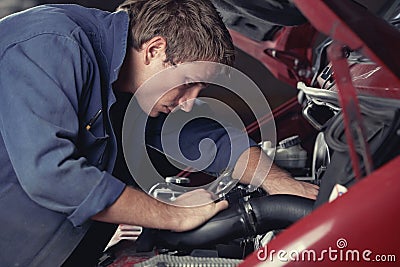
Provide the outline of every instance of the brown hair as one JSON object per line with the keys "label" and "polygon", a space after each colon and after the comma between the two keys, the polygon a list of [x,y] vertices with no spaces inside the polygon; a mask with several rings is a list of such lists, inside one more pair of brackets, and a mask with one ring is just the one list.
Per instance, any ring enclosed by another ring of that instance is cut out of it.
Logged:
{"label": "brown hair", "polygon": [[130,29],[129,42],[135,49],[139,51],[144,43],[156,36],[162,36],[167,40],[166,61],[174,65],[180,62],[187,62],[199,60],[212,61],[229,65],[232,65],[234,60],[234,48],[231,37],[222,20],[212,3],[208,0],[126,0],[116,9],[128,12],[130,19]]}

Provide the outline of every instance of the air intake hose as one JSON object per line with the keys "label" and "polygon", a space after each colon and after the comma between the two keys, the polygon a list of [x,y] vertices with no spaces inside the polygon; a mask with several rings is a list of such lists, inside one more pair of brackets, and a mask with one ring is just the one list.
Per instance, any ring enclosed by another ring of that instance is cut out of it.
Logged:
{"label": "air intake hose", "polygon": [[239,238],[248,237],[265,233],[271,230],[284,229],[311,212],[315,201],[306,198],[290,195],[272,195],[255,198],[236,204],[231,204],[228,209],[221,212],[201,226],[193,230],[185,232],[158,231],[156,235],[156,244],[165,248],[174,249],[207,248],[213,246]]}
{"label": "air intake hose", "polygon": [[270,196],[262,197],[251,199],[249,200],[256,222],[255,226],[256,230],[256,234],[262,234],[272,230],[285,229],[295,222],[308,214],[313,210],[314,200],[302,197],[291,195],[272,195]]}

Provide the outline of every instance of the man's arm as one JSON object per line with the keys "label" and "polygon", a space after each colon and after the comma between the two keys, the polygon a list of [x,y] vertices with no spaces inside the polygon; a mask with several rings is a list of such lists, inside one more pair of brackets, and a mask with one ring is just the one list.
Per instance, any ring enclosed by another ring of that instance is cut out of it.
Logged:
{"label": "man's arm", "polygon": [[[163,115],[158,118],[151,120],[152,128],[159,129],[146,133],[146,141],[153,146],[164,152],[163,144],[173,144],[177,134],[179,134],[179,147],[183,154],[188,160],[186,161],[175,158],[175,155],[168,155],[184,165],[213,174],[219,174],[222,170],[234,168],[233,178],[240,179],[243,183],[261,186],[270,194],[293,194],[315,199],[318,192],[318,186],[303,182],[298,181],[292,178],[290,174],[274,165],[269,157],[258,147],[256,142],[249,138],[246,133],[233,127],[224,128],[214,120],[208,119],[202,116],[191,115],[197,119],[190,120],[180,132],[169,130],[164,131],[164,143],[161,142],[161,130],[163,126]],[[202,170],[199,166],[191,166],[189,160],[193,161],[203,157],[205,162],[209,160],[207,153],[201,154],[199,148],[200,141],[206,139],[210,139],[214,142],[207,142],[210,146],[203,149],[205,151],[211,150],[211,146],[215,145],[217,149],[215,157],[211,159],[212,163]],[[194,112],[198,112],[204,109],[210,109],[205,105],[201,105],[193,109],[190,113],[180,112],[174,113],[173,116],[178,116],[176,125],[185,125],[185,117]],[[213,117],[211,109],[210,111],[210,117]]]}
{"label": "man's arm", "polygon": [[251,184],[262,187],[268,194],[288,194],[297,195],[313,199],[316,199],[318,192],[318,186],[309,183],[298,181],[292,178],[289,173],[281,169],[272,163],[270,158],[257,147],[251,147],[241,154],[241,155],[236,163],[232,176],[233,178],[238,179],[243,183],[247,184]]}
{"label": "man's arm", "polygon": [[[222,201],[215,203],[212,201],[210,193],[204,190],[197,190],[184,194],[173,203],[177,205],[166,204],[142,192],[127,186],[115,203],[101,212],[93,216],[92,219],[100,221],[118,224],[138,225],[150,228],[174,230],[178,232],[190,230],[202,224],[212,217],[220,211],[228,207],[228,201]],[[197,206],[193,205],[198,202]]]}

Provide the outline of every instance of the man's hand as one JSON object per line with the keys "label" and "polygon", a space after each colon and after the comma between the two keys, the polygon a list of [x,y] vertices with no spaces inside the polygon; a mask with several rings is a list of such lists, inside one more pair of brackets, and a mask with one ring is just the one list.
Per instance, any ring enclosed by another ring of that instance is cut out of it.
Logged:
{"label": "man's hand", "polygon": [[262,185],[263,189],[271,195],[276,194],[289,194],[296,195],[312,199],[316,199],[319,190],[318,186],[313,184],[296,180],[289,175],[289,174],[284,171],[280,169],[275,165],[273,165],[267,178]]}
{"label": "man's hand", "polygon": [[239,158],[235,166],[235,169],[232,175],[233,178],[238,179],[243,183],[250,184],[257,186],[261,186],[268,194],[287,194],[296,195],[313,199],[316,199],[319,187],[316,185],[296,180],[290,176],[287,172],[274,165],[269,157],[257,147],[251,147],[244,152]]}
{"label": "man's hand", "polygon": [[171,229],[179,232],[193,229],[201,225],[211,218],[219,212],[224,209],[228,208],[228,202],[225,200],[217,202],[218,203],[213,202],[211,193],[203,189],[197,189],[184,194],[178,197],[173,203],[175,205],[175,218],[177,227],[175,229]]}

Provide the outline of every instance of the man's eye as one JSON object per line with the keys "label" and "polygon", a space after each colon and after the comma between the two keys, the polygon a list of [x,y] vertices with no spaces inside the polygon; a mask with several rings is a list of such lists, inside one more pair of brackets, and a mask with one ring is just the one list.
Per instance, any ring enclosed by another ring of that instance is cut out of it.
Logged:
{"label": "man's eye", "polygon": [[199,86],[203,88],[205,88],[209,85],[207,83],[199,82],[187,82],[183,85],[188,88],[190,87]]}
{"label": "man's eye", "polygon": [[191,87],[196,85],[196,82],[187,82],[183,85],[185,85],[185,87]]}
{"label": "man's eye", "polygon": [[209,84],[208,83],[200,82],[199,83],[199,84],[202,88],[203,89],[207,87],[208,87]]}

